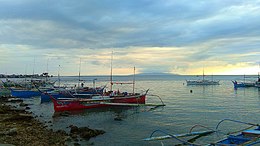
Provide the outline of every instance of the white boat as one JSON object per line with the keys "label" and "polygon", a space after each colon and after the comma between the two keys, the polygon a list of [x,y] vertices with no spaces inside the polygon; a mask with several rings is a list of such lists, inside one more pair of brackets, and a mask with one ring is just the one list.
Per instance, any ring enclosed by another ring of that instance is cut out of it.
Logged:
{"label": "white boat", "polygon": [[207,80],[205,79],[204,70],[203,71],[203,79],[201,80],[186,80],[187,85],[219,85],[219,81],[214,81],[212,76],[212,80]]}
{"label": "white boat", "polygon": [[202,79],[204,80],[186,80],[188,86],[189,85],[219,85],[219,81],[213,81]]}

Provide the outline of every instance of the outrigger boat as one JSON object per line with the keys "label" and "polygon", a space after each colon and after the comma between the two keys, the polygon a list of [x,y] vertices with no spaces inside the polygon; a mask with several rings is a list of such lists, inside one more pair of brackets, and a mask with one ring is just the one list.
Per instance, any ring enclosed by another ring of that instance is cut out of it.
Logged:
{"label": "outrigger boat", "polygon": [[111,106],[166,106],[162,103],[163,104],[145,104],[146,97],[148,90],[143,94],[131,94],[116,96],[100,96],[102,95],[95,96],[91,96],[93,97],[89,99],[83,98],[75,98],[67,99],[69,98],[61,99],[56,99],[50,95],[49,95],[53,103],[55,112],[68,111],[74,110],[78,110],[87,109],[104,107]]}
{"label": "outrigger boat", "polygon": [[[15,89],[9,88],[9,89],[11,92],[11,96],[19,98],[28,98],[32,97],[39,96],[41,95],[41,91],[40,93],[37,89]],[[54,89],[52,88],[45,88],[41,90],[45,91],[50,91]]]}
{"label": "outrigger boat", "polygon": [[234,86],[234,88],[247,87],[255,87],[256,83],[252,81],[246,81],[246,78],[252,78],[250,77],[246,77],[244,74],[244,80],[239,82],[235,80],[233,81],[232,82]]}
{"label": "outrigger boat", "polygon": [[[81,98],[90,98],[94,95],[102,95],[103,93],[103,91],[105,87],[96,87],[95,89],[93,88],[88,88],[84,87],[86,88],[82,88],[82,90],[80,90],[76,91],[72,89],[73,90],[69,90],[61,88],[59,90],[59,88],[49,92],[50,95],[56,99],[63,98],[74,98],[72,97]],[[41,96],[41,102],[50,102],[51,100],[50,96],[46,94],[42,93]],[[86,90],[83,90],[84,89]]]}
{"label": "outrigger boat", "polygon": [[[216,133],[223,134],[218,128],[221,123],[225,121],[229,121],[242,124],[250,125],[251,126],[241,131],[236,135],[227,134],[226,138],[220,140],[212,143],[206,144],[203,145],[208,146],[234,146],[241,145],[245,146],[260,145],[260,125],[258,124],[249,123],[230,119],[225,119],[220,121],[217,125],[215,129],[214,129],[199,125],[196,125],[192,127],[189,133],[181,134],[175,134],[177,135],[169,134],[161,130],[156,130],[151,134],[149,138],[146,138],[142,140],[148,141],[161,140],[168,139],[172,138],[179,141],[180,142],[184,145],[197,146],[201,146],[201,144],[197,144],[193,142],[200,137],[210,135],[208,134]],[[208,130],[204,131],[192,132],[192,131],[196,126],[200,126],[205,128]],[[191,139],[191,140],[186,141],[179,138],[185,137],[189,137],[191,136],[195,136],[197,137]],[[166,134],[168,135],[158,136],[153,136],[156,132],[160,132]],[[252,127],[256,127],[255,129],[251,129]],[[234,133],[238,133],[236,132],[231,132]]]}
{"label": "outrigger boat", "polygon": [[235,80],[236,81],[232,81],[234,86],[234,88],[245,87],[255,87],[256,84],[252,82],[238,82]]}
{"label": "outrigger boat", "polygon": [[[52,101],[54,106],[54,110],[57,112],[62,111],[75,110],[79,110],[86,109],[103,107],[112,106],[154,106],[156,107],[161,106],[165,106],[165,105],[160,98],[162,104],[145,104],[146,100],[146,96],[149,90],[150,89],[147,90],[143,93],[136,93],[135,90],[135,66],[134,69],[133,82],[125,82],[127,83],[119,82],[113,82],[112,73],[112,65],[113,53],[112,51],[111,60],[111,65],[110,86],[110,91],[107,92],[102,94],[97,95],[93,94],[88,98],[77,98],[76,99],[74,95],[71,96],[74,98],[68,99],[69,98],[61,99],[56,99],[51,95],[49,95]],[[113,85],[116,84],[121,84],[119,85],[126,84],[132,84],[133,86],[133,92],[131,93],[125,92],[113,91]]]}

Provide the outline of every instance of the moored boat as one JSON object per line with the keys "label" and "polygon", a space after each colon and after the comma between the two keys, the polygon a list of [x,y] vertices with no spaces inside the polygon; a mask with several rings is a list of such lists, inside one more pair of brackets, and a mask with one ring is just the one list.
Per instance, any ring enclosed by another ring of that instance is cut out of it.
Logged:
{"label": "moored boat", "polygon": [[[148,91],[144,94],[138,94],[130,95],[132,94],[120,96],[104,96],[98,95],[100,96],[94,96],[89,99],[80,98],[68,99],[56,99],[50,95],[49,95],[52,101],[54,106],[54,110],[57,112],[61,111],[80,110],[85,109],[96,108],[110,106],[114,105],[112,104],[114,103],[118,103],[137,104],[145,104],[146,95]],[[115,105],[121,105],[119,104],[114,104]]]}
{"label": "moored boat", "polygon": [[255,87],[256,84],[252,82],[238,82],[235,80],[236,81],[232,81],[232,82],[234,86],[234,88],[245,87]]}
{"label": "moored boat", "polygon": [[[241,132],[236,135],[229,135],[225,138],[214,143],[207,145],[210,146],[232,146],[241,145],[246,146],[259,145],[260,143],[260,126],[259,124],[255,124],[239,121],[228,119],[223,119],[225,120],[221,120],[216,127],[217,130],[218,128],[218,126],[224,121],[229,121],[242,124],[250,125],[250,127],[246,128],[246,130],[242,130]],[[253,129],[248,129],[251,127],[251,128],[255,126],[257,128]]]}
{"label": "moored boat", "polygon": [[217,81],[213,80],[213,76],[212,75],[212,80],[209,80],[205,79],[204,70],[203,71],[203,77],[202,75],[203,79],[201,80],[186,80],[187,85],[219,85],[219,81]]}
{"label": "moored boat", "polygon": [[202,79],[204,80],[186,80],[187,85],[219,85],[219,81],[213,81]]}
{"label": "moored boat", "polygon": [[28,98],[36,96],[40,96],[42,94],[37,90],[30,90],[16,89],[11,89],[10,87],[11,95],[11,96],[15,97],[24,98]]}
{"label": "moored boat", "polygon": [[[102,95],[105,87],[100,87],[92,88],[84,87],[84,88],[73,90],[61,89],[57,89],[50,92],[48,94],[52,95],[55,99],[62,98],[90,98],[94,95]],[[49,95],[42,93],[41,96],[41,102],[47,102],[51,101],[51,99]]]}
{"label": "moored boat", "polygon": [[[33,90],[35,89],[15,89],[9,88],[11,92],[11,96],[21,98],[28,98],[32,97],[39,96],[41,95],[41,91],[40,93],[37,89]],[[43,91],[50,91],[54,89],[48,88],[50,89],[46,89]]]}
{"label": "moored boat", "polygon": [[[197,146],[201,145],[210,146],[234,146],[241,145],[246,146],[259,145],[260,143],[260,125],[258,124],[249,123],[230,119],[223,119],[225,120],[221,120],[217,125],[216,128],[211,128],[201,125],[196,125],[191,128],[189,132],[190,133],[178,134],[168,134],[168,133],[161,130],[156,130],[150,135],[151,136],[142,140],[148,141],[161,140],[168,139],[172,138],[178,141],[184,145]],[[221,131],[218,129],[220,124],[225,121],[228,121],[237,123],[242,124],[248,125],[250,126],[244,129],[245,130],[240,130],[237,132],[229,132],[226,134]],[[223,134],[227,136],[223,139],[219,140],[215,142],[211,142],[208,144],[196,144],[194,141],[199,138],[203,136],[207,136],[212,133]],[[192,132],[193,129],[198,126],[199,126],[208,130],[204,131]],[[158,136],[153,136],[156,132],[160,132],[166,134],[168,135]],[[187,141],[180,138],[186,137],[190,137],[193,136],[197,136]],[[252,127],[257,127],[253,130]],[[234,135],[233,136],[234,133],[239,133]]]}

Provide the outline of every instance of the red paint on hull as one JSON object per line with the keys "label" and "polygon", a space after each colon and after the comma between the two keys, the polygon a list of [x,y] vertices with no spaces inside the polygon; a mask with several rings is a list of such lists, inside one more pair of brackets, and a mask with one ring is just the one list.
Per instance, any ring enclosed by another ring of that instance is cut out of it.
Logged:
{"label": "red paint on hull", "polygon": [[[104,102],[108,102],[106,101],[90,101],[86,102],[86,101],[83,102],[75,100],[58,100],[54,98],[50,95],[52,101],[54,105],[54,109],[56,112],[63,111],[80,110],[84,109],[97,108],[109,106],[111,105],[103,104],[101,103]],[[115,103],[126,103],[141,104],[145,104],[146,95],[145,94],[143,95],[138,95],[119,97],[112,97],[112,98],[110,101],[110,102]]]}

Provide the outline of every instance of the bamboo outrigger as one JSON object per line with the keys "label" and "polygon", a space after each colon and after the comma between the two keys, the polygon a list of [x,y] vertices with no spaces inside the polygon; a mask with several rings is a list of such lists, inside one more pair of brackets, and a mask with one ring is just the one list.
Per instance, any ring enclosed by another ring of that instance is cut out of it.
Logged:
{"label": "bamboo outrigger", "polygon": [[[179,134],[168,134],[168,133],[161,130],[156,130],[151,134],[149,138],[142,139],[146,141],[158,140],[162,140],[172,138],[177,140],[183,144],[183,145],[198,146],[202,144],[196,144],[193,142],[186,141],[179,138],[193,136],[197,136],[197,138],[196,139],[203,136],[206,136],[213,133],[217,133],[224,134],[218,130],[219,126],[222,122],[227,121],[243,124],[249,125],[251,126],[241,131],[240,132],[239,134],[235,135],[227,134],[227,137],[221,140],[207,144],[204,145],[207,146],[234,146],[241,145],[245,146],[260,145],[260,125],[258,124],[249,123],[230,119],[225,119],[220,121],[217,125],[215,129],[208,128],[204,126],[201,126],[208,129],[207,131],[192,132],[192,130],[195,126],[192,127],[189,133]],[[154,133],[157,133],[155,132],[160,132],[166,134],[168,135],[166,135],[153,137]],[[251,129],[252,127],[256,127],[255,129]],[[234,133],[238,133],[236,132],[231,132]]]}

